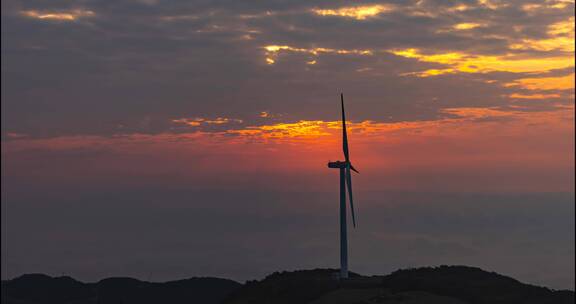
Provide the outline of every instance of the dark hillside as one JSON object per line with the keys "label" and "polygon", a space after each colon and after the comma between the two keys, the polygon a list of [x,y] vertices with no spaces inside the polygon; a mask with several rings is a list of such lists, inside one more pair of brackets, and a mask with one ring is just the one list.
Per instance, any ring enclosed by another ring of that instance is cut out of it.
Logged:
{"label": "dark hillside", "polygon": [[2,304],[8,299],[19,299],[27,301],[31,303],[38,303],[55,304],[66,303],[91,297],[93,293],[92,288],[87,284],[75,280],[66,276],[54,278],[43,274],[26,274],[12,280],[2,282]]}
{"label": "dark hillside", "polygon": [[423,291],[439,295],[457,298],[473,304],[487,303],[496,304],[520,304],[574,303],[574,292],[564,291],[555,291],[542,287],[524,284],[514,279],[492,272],[487,272],[477,268],[462,266],[441,266],[433,268],[429,267],[397,271],[383,278],[383,286],[393,292],[414,291]]}
{"label": "dark hillside", "polygon": [[385,276],[362,276],[351,272],[350,278],[342,281],[337,279],[337,269],[321,269],[274,273],[259,281],[250,281],[243,285],[227,279],[209,278],[197,278],[159,283],[148,282],[130,278],[108,278],[95,283],[83,283],[68,277],[52,277],[40,274],[24,275],[14,279],[2,282],[2,304],[148,304],[157,303],[178,304],[182,303],[209,304],[262,304],[266,303],[281,304],[298,304],[302,303],[323,304],[347,304],[351,303],[376,304],[557,304],[574,304],[574,291],[557,291],[542,287],[525,284],[509,277],[477,268],[461,266],[439,266],[400,270]]}
{"label": "dark hillside", "polygon": [[[330,291],[340,288],[340,282],[334,278],[338,271],[334,269],[316,269],[314,270],[304,270],[289,272],[277,272],[270,275],[260,281],[250,281],[245,284],[244,287],[233,293],[224,303],[251,303],[255,304],[262,303],[276,303],[280,304],[287,303],[306,303]],[[351,278],[360,278],[358,274],[350,273]]]}
{"label": "dark hillside", "polygon": [[223,302],[227,304],[264,303],[308,303],[312,302],[316,304],[357,303],[458,303],[481,304],[553,304],[574,303],[574,291],[556,291],[541,287],[525,284],[511,278],[492,272],[487,272],[477,268],[461,266],[442,266],[433,268],[428,267],[415,269],[400,270],[386,276],[377,276],[367,277],[354,274],[349,280],[342,282],[334,279],[335,270],[323,269],[303,271],[275,273],[260,281],[249,282]]}

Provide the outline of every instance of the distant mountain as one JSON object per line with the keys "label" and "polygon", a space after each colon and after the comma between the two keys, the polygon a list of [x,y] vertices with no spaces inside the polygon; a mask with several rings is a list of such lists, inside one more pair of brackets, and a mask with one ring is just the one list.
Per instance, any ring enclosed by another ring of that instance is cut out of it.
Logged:
{"label": "distant mountain", "polygon": [[231,292],[241,287],[240,283],[231,280],[215,278],[197,278],[159,283],[152,283],[130,278],[108,278],[95,283],[83,283],[68,277],[51,277],[40,274],[30,274],[2,282],[2,304],[125,304],[172,303],[177,304],[181,303],[218,304]]}
{"label": "distant mountain", "polygon": [[350,279],[343,281],[337,280],[337,269],[321,269],[274,273],[259,281],[250,281],[243,285],[230,280],[214,278],[198,278],[160,283],[152,283],[129,278],[111,278],[102,280],[96,283],[83,283],[68,277],[51,277],[40,274],[25,275],[2,283],[2,303],[11,304],[130,304],[164,303],[225,304],[257,304],[261,303],[288,304],[310,303],[315,304],[374,304],[378,303],[397,304],[403,303],[418,304],[561,304],[574,303],[574,291],[557,291],[546,288],[525,284],[511,278],[477,268],[461,266],[441,266],[402,270],[397,271],[385,276],[362,276],[351,272]]}
{"label": "distant mountain", "polygon": [[43,274],[26,274],[12,280],[2,282],[1,290],[2,292],[2,303],[23,303],[44,303],[48,304],[65,303],[69,303],[78,300],[91,298],[93,294],[93,290],[89,284],[85,284],[66,276],[54,278]]}

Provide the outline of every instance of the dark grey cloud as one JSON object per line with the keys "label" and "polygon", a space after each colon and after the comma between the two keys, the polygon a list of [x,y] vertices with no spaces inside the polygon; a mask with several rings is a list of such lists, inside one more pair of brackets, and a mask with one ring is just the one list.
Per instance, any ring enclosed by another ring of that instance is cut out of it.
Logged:
{"label": "dark grey cloud", "polygon": [[[265,110],[284,115],[286,120],[309,119],[332,119],[325,109],[333,104],[334,94],[343,89],[355,104],[357,119],[388,120],[434,119],[441,108],[467,106],[504,106],[510,101],[501,97],[512,90],[498,85],[478,83],[483,75],[455,75],[426,80],[398,76],[404,73],[444,67],[439,64],[418,62],[379,51],[373,56],[319,54],[316,66],[308,67],[304,63],[312,58],[309,54],[282,54],[274,67],[264,65],[264,45],[277,44],[305,48],[322,47],[326,48],[383,50],[393,48],[423,48],[429,51],[462,51],[491,55],[508,51],[509,39],[546,37],[546,26],[573,16],[573,3],[562,9],[543,9],[529,14],[520,8],[527,2],[505,2],[509,5],[493,11],[472,1],[430,1],[390,2],[399,9],[372,19],[359,21],[348,18],[312,15],[309,10],[313,8],[335,8],[352,4],[347,2],[227,1],[25,1],[3,1],[2,26],[2,73],[3,131],[43,136],[78,134],[113,134],[130,130],[147,133],[168,132],[170,118],[231,116],[255,124],[258,113]],[[21,11],[34,10],[52,12],[73,9],[92,10],[96,15],[68,22],[24,18]],[[459,22],[482,22],[488,24],[467,34],[438,31]],[[414,16],[409,13],[417,9],[422,12],[433,12],[434,16]],[[472,8],[458,12],[449,9],[463,3]],[[428,102],[432,91],[441,102]],[[356,70],[370,67],[372,72],[360,73]],[[467,95],[455,88],[468,87]],[[520,26],[517,33],[510,32],[512,26]],[[568,94],[563,103],[571,103]]]}

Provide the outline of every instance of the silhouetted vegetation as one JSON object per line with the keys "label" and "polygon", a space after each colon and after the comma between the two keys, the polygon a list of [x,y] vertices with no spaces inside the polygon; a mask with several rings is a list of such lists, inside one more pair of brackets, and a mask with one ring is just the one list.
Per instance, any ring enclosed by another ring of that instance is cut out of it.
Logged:
{"label": "silhouetted vegetation", "polygon": [[[370,289],[373,294],[372,299],[360,299],[349,303],[433,303],[432,298],[436,299],[435,295],[452,298],[460,303],[481,304],[485,303],[495,304],[504,303],[511,304],[520,303],[524,304],[535,303],[574,303],[574,291],[555,291],[545,288],[524,284],[513,279],[493,272],[487,272],[477,268],[461,266],[440,266],[442,267],[400,270],[386,276],[376,276],[368,277],[352,274],[350,279],[346,281],[339,281],[334,278],[338,270],[323,269],[289,272],[275,273],[260,281],[249,282],[244,287],[233,293],[223,302],[228,304],[259,303],[307,303],[331,292],[344,289],[357,291],[361,289]],[[339,296],[347,294],[340,291]]]}
{"label": "silhouetted vegetation", "polygon": [[350,279],[343,281],[337,279],[338,270],[334,269],[321,269],[274,273],[259,281],[248,281],[244,285],[230,280],[214,278],[198,278],[160,283],[152,283],[129,278],[111,278],[102,280],[96,283],[83,283],[68,277],[59,277],[55,278],[40,274],[25,275],[2,283],[2,303],[11,304],[51,304],[60,303],[75,304],[190,303],[200,304],[285,303],[296,304],[300,303],[329,304],[342,303],[423,303],[514,304],[553,304],[574,303],[574,291],[557,291],[546,288],[525,284],[511,278],[476,268],[461,266],[440,266],[401,270],[385,276],[363,276],[350,272]]}
{"label": "silhouetted vegetation", "polygon": [[[250,281],[246,283],[244,287],[233,293],[223,303],[306,303],[328,292],[340,288],[340,283],[336,278],[337,270],[331,269],[316,269],[314,270],[304,270],[289,272],[276,272],[259,281]],[[360,277],[358,274],[350,273],[350,277]]]}

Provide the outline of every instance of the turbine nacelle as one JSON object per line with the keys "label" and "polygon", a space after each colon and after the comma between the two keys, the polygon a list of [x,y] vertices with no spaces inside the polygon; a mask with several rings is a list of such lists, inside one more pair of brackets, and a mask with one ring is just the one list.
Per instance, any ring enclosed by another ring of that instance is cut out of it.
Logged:
{"label": "turbine nacelle", "polygon": [[328,167],[331,168],[345,169],[346,167],[346,162],[344,161],[336,161],[334,162],[330,162],[328,163]]}
{"label": "turbine nacelle", "polygon": [[[329,162],[328,165],[329,168],[339,168],[346,169],[347,165],[346,161],[337,161],[333,162]],[[350,169],[355,172],[358,173],[359,173],[359,171],[355,169],[353,165],[351,163],[350,165]]]}

